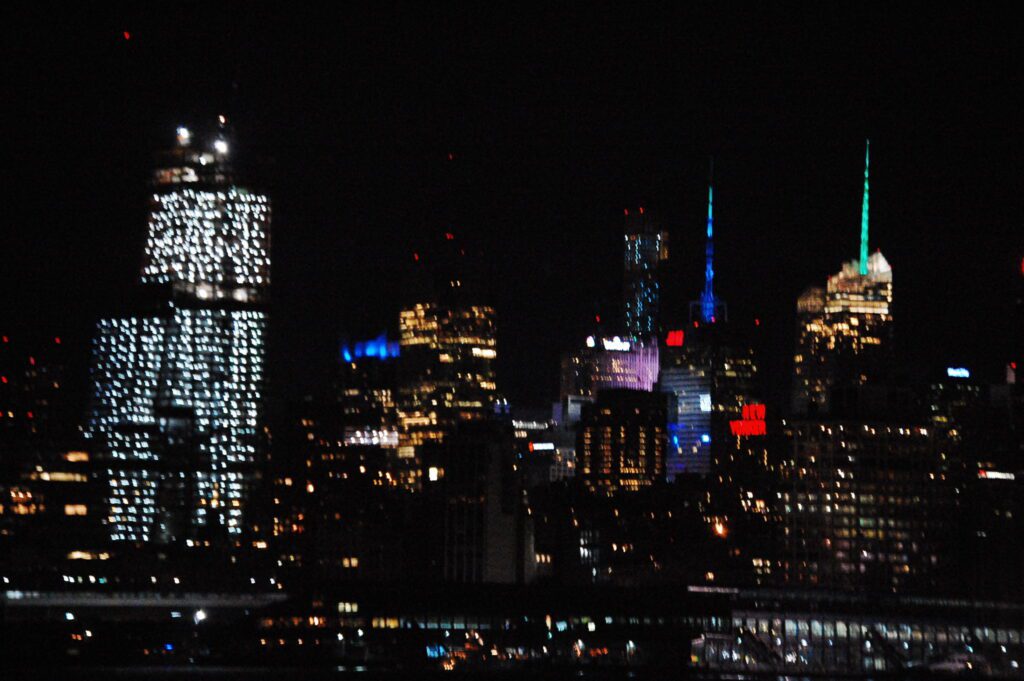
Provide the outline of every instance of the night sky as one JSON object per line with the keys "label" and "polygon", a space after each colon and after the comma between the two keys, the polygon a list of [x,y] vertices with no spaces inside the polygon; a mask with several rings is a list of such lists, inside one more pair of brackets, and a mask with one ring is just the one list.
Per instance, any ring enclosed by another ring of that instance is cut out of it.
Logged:
{"label": "night sky", "polygon": [[0,243],[0,325],[6,333],[63,333],[84,349],[98,315],[117,314],[142,262],[148,175],[153,152],[172,143],[177,124],[203,124],[224,112],[235,127],[234,154],[249,186],[269,192],[274,206],[270,370],[274,396],[291,398],[318,387],[343,335],[362,338],[396,327],[401,285],[415,244],[450,230],[471,245],[494,275],[490,293],[499,315],[499,386],[515,404],[543,405],[556,396],[558,354],[580,342],[596,312],[613,313],[622,293],[622,208],[642,205],[657,211],[672,235],[665,303],[670,317],[682,315],[703,286],[703,235],[708,157],[715,158],[717,287],[736,322],[761,318],[770,397],[780,399],[788,388],[796,295],[857,255],[865,136],[872,139],[871,249],[881,248],[893,267],[897,340],[909,378],[954,363],[994,377],[1013,344],[1009,317],[1024,245],[1022,207],[1021,58],[1016,21],[1001,15],[894,15],[889,11],[841,16],[823,5],[808,12],[644,14],[579,4],[575,13],[436,13],[413,6],[394,6],[376,13],[295,14],[241,3],[136,3],[133,9],[3,10],[4,201]]}

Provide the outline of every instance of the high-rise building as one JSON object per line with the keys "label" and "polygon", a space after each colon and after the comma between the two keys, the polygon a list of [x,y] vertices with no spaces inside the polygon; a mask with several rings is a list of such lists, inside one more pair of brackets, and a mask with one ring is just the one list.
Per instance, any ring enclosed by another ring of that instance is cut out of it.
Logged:
{"label": "high-rise building", "polygon": [[792,398],[792,411],[798,414],[817,413],[823,410],[827,402],[830,383],[827,351],[829,335],[825,321],[825,291],[822,287],[810,286],[797,299],[797,311],[796,352],[794,356],[794,386]]}
{"label": "high-rise building", "polygon": [[668,234],[644,207],[640,207],[635,211],[625,210],[624,257],[625,287],[625,332],[634,339],[646,339],[658,334],[660,294],[659,270],[662,262],[668,258]]}
{"label": "high-rise building", "polygon": [[1024,535],[1024,477],[1021,473],[1021,446],[1019,401],[1015,414],[1014,384],[988,384],[979,380],[965,367],[949,367],[929,382],[927,394],[928,415],[937,443],[942,471],[957,484],[960,509],[957,518],[961,532],[955,557],[956,582],[967,596],[1018,600],[1024,592],[1024,586],[1017,577],[1024,572],[1024,550],[1018,538]]}
{"label": "high-rise building", "polygon": [[343,445],[347,447],[369,446],[393,449],[398,446],[398,419],[395,398],[397,375],[397,363],[400,352],[399,343],[388,340],[383,333],[378,338],[342,346],[335,384],[334,398],[340,410],[340,420],[343,426]]}
{"label": "high-rise building", "polygon": [[422,484],[423,513],[432,519],[431,523],[419,524],[417,529],[426,539],[424,556],[426,565],[420,566],[421,577],[460,583],[523,583],[533,579],[536,564],[532,522],[528,514],[517,469],[512,429],[509,425],[492,420],[464,423],[443,441],[425,444],[422,448],[424,474]]}
{"label": "high-rise building", "polygon": [[577,436],[578,475],[589,489],[610,494],[620,491],[637,491],[664,479],[666,446],[665,435],[665,405],[663,397],[657,393],[624,389],[611,389],[600,392],[595,403],[585,405]]}
{"label": "high-rise building", "polygon": [[932,592],[942,584],[948,561],[955,555],[953,525],[957,515],[954,485],[943,471],[934,433],[925,423],[892,419],[845,419],[786,421],[783,427],[792,449],[780,462],[781,485],[778,497],[784,522],[786,578],[788,582],[824,587],[877,591]]}
{"label": "high-rise building", "polygon": [[[496,316],[493,308],[481,302],[479,290],[471,284],[463,264],[465,249],[454,245],[454,235],[448,234],[445,242],[450,246],[439,253],[435,263],[423,262],[426,258],[416,254],[416,260],[429,284],[418,288],[411,302],[401,310],[399,320],[399,346],[401,355],[398,367],[398,460],[409,464],[406,477],[418,475],[419,466],[415,464],[419,448],[430,443],[442,444],[460,424],[486,420],[492,417],[498,399],[495,369],[496,349]],[[416,487],[418,481],[406,479],[402,485]]]}
{"label": "high-rise building", "polygon": [[263,398],[266,315],[264,304],[270,281],[270,199],[235,184],[222,117],[222,126],[207,148],[194,143],[190,131],[179,127],[177,147],[161,156],[154,175],[144,259],[139,281],[143,302],[129,315],[101,319],[94,339],[92,367],[93,399],[85,433],[108,480],[106,526],[112,541],[169,543],[186,537],[230,538],[243,532],[242,517],[263,448]]}
{"label": "high-rise building", "polygon": [[560,402],[562,411],[561,421],[570,426],[580,419],[582,406],[595,400],[600,391],[610,389],[625,389],[647,391],[653,390],[658,380],[659,364],[659,350],[655,342],[637,341],[618,338],[597,338],[590,336],[579,350],[563,355],[561,365]]}
{"label": "high-rise building", "polygon": [[735,324],[717,322],[703,326],[698,325],[685,334],[677,332],[678,345],[667,345],[662,351],[662,365],[659,383],[661,391],[669,394],[668,420],[669,450],[667,467],[669,481],[682,474],[706,475],[713,472],[717,460],[724,456],[735,434],[731,432],[730,422],[741,419],[744,406],[763,403],[760,396],[758,369],[753,347],[748,339]]}
{"label": "high-rise building", "polygon": [[667,474],[669,481],[682,474],[706,475],[712,472],[715,461],[723,456],[731,436],[729,425],[731,420],[739,419],[744,406],[761,402],[757,388],[757,367],[750,339],[735,325],[729,323],[726,303],[714,293],[713,202],[713,185],[709,183],[706,240],[705,284],[699,300],[690,303],[690,329],[669,331],[661,352],[660,390],[669,395],[668,418],[669,448]]}
{"label": "high-rise building", "polygon": [[893,283],[892,268],[880,251],[868,255],[869,154],[865,156],[865,162],[861,233],[860,258],[846,262],[838,273],[829,277],[823,298],[821,289],[812,287],[801,294],[797,304],[798,322],[792,404],[797,413],[826,413],[831,409],[832,391],[853,389],[869,383],[885,383],[888,379],[893,365],[892,318]]}

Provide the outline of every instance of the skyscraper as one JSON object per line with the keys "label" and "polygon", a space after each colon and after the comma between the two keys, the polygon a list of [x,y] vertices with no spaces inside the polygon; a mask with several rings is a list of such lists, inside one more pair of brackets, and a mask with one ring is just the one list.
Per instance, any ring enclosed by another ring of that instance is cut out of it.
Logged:
{"label": "skyscraper", "polygon": [[727,304],[714,293],[713,202],[713,186],[709,181],[705,257],[705,284],[699,300],[690,302],[691,329],[670,331],[661,354],[660,390],[669,394],[668,423],[669,445],[667,472],[669,481],[681,474],[710,474],[716,461],[715,450],[721,457],[730,434],[729,421],[739,418],[744,406],[760,402],[756,395],[757,367],[752,346],[737,326],[728,324]]}
{"label": "skyscraper", "polygon": [[783,428],[792,448],[780,461],[781,486],[779,499],[784,523],[786,581],[822,587],[934,593],[956,552],[953,548],[953,520],[956,516],[956,497],[952,483],[943,472],[934,432],[913,419],[833,420],[784,421]]}
{"label": "skyscraper", "polygon": [[93,395],[86,431],[108,480],[106,525],[111,540],[166,543],[189,537],[230,537],[242,532],[242,516],[262,448],[265,335],[267,319],[264,304],[270,281],[270,204],[268,198],[235,184],[222,117],[221,127],[207,149],[194,144],[190,131],[179,127],[177,147],[161,155],[154,176],[145,253],[139,281],[142,302],[130,315],[101,319],[94,340],[91,372]]}
{"label": "skyscraper", "polygon": [[829,335],[825,320],[825,306],[826,296],[825,289],[817,286],[810,286],[800,295],[797,301],[796,351],[794,355],[794,386],[792,396],[792,409],[796,414],[816,413],[824,409],[828,398],[829,379],[827,350]]}
{"label": "skyscraper", "polygon": [[640,207],[635,211],[625,210],[624,259],[625,285],[625,332],[634,339],[646,339],[658,333],[658,318],[660,299],[659,269],[661,263],[668,258],[668,235],[644,207]]}
{"label": "skyscraper", "polygon": [[680,474],[709,474],[715,469],[716,463],[728,450],[731,437],[730,422],[741,418],[744,406],[761,403],[758,386],[758,369],[753,348],[745,336],[738,328],[724,322],[694,327],[679,346],[668,346],[663,350],[660,382],[661,390],[670,395],[668,414],[669,450],[667,467],[669,480]]}
{"label": "skyscraper", "polygon": [[631,341],[618,338],[597,338],[590,336],[579,350],[563,355],[561,362],[560,403],[562,411],[561,420],[570,425],[578,421],[583,403],[594,401],[600,391],[608,389],[626,389],[652,391],[658,379],[659,365],[659,351],[656,342]]}
{"label": "skyscraper", "polygon": [[862,208],[860,258],[845,263],[839,273],[829,276],[822,301],[820,289],[810,288],[798,300],[798,326],[794,368],[793,405],[798,414],[814,410],[824,413],[830,409],[834,391],[856,388],[867,383],[886,382],[892,369],[892,268],[879,250],[868,256],[869,157],[866,153]]}
{"label": "skyscraper", "polygon": [[[419,458],[418,449],[431,443],[442,444],[461,423],[485,420],[493,414],[498,397],[494,366],[497,355],[495,310],[481,301],[479,289],[472,284],[463,260],[464,248],[455,245],[454,235],[449,234],[436,256],[416,257],[421,283],[400,313],[399,322],[400,359],[397,403],[399,432],[398,458],[412,464]],[[406,480],[405,484],[415,486],[415,480]],[[417,465],[409,465],[411,471],[418,470]]]}

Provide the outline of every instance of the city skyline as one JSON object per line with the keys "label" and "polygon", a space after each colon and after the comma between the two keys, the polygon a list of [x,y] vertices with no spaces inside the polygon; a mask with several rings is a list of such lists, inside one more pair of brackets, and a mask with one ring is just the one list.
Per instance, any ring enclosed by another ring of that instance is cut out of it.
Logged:
{"label": "city skyline", "polygon": [[318,12],[259,4],[173,2],[156,5],[16,9],[4,42],[6,226],[0,229],[0,639],[11,644],[0,670],[41,673],[303,676],[451,671],[593,678],[619,674],[701,678],[974,674],[1021,679],[1024,669],[1024,235],[1020,195],[1024,141],[1012,98],[1024,72],[1014,22],[987,8],[916,14],[897,9],[758,6],[735,12],[689,6],[652,14],[641,7],[336,7]]}
{"label": "city skyline", "polygon": [[[405,83],[405,57],[354,80],[353,96],[333,103],[322,86],[344,83],[352,72],[331,77],[310,90],[313,108],[300,112],[282,108],[283,96],[312,82],[283,83],[271,71],[248,71],[218,51],[211,52],[206,79],[176,91],[161,47],[171,34],[194,45],[228,19],[216,10],[194,36],[156,32],[147,17],[97,15],[84,33],[62,23],[49,28],[83,51],[83,62],[105,67],[66,76],[79,116],[25,120],[11,150],[19,167],[12,220],[42,227],[6,234],[3,301],[17,327],[38,321],[80,336],[113,305],[141,252],[142,181],[152,154],[176,125],[228,115],[239,130],[238,156],[257,186],[278,198],[272,364],[271,385],[291,398],[313,390],[334,357],[339,336],[372,337],[393,326],[399,285],[364,257],[373,253],[387,269],[399,269],[417,243],[448,230],[452,214],[460,214],[459,235],[478,245],[499,281],[493,304],[500,316],[498,375],[512,401],[541,405],[555,398],[558,380],[529,381],[523,368],[540,365],[545,376],[556,376],[559,355],[588,334],[593,313],[615,309],[622,294],[617,267],[622,209],[641,204],[657,211],[672,240],[661,300],[682,308],[702,291],[708,155],[715,157],[716,291],[736,317],[763,320],[773,401],[787,401],[788,360],[793,344],[793,301],[799,292],[857,254],[864,137],[872,137],[872,238],[900,273],[896,341],[917,379],[934,367],[963,364],[994,376],[1009,350],[1012,277],[1019,267],[1012,218],[1015,141],[997,135],[998,103],[983,112],[989,126],[966,103],[974,87],[998,88],[993,80],[977,86],[967,65],[949,71],[941,84],[923,77],[931,72],[910,62],[903,75],[917,85],[903,92],[884,64],[898,64],[907,50],[890,41],[899,24],[854,17],[879,38],[865,45],[846,36],[838,17],[824,28],[838,43],[832,51],[818,38],[803,38],[781,53],[793,77],[760,66],[739,38],[719,26],[702,35],[679,17],[674,24],[694,37],[694,55],[711,48],[721,58],[695,62],[694,72],[732,78],[726,90],[667,71],[665,32],[655,32],[649,51],[636,55],[637,66],[665,79],[666,87],[643,88],[615,70],[607,88],[634,94],[608,108],[593,98],[601,89],[558,71],[528,87],[508,57],[478,71],[448,104],[445,86],[414,86],[417,108],[404,113],[400,84]],[[586,48],[606,63],[622,52],[609,20],[588,20],[577,45],[558,48],[569,59]],[[13,85],[26,103],[44,103],[28,84],[54,70],[36,52],[28,31]],[[62,178],[81,189],[54,202],[41,200],[33,187]],[[410,42],[412,54],[435,55],[423,68],[449,69],[432,37]],[[388,114],[372,120],[357,93],[376,88]],[[53,275],[26,287],[42,248],[50,249]],[[522,28],[524,64],[534,63],[543,31]],[[795,100],[791,114],[779,107],[840,68],[829,88]],[[913,33],[919,53],[940,57],[935,39]],[[59,305],[71,276],[82,278],[74,305]],[[46,162],[60,145],[75,162],[57,166]],[[346,294],[370,283],[380,295],[374,299]],[[987,30],[994,18],[978,16],[964,29]],[[684,107],[674,121],[670,113],[683,101],[706,101],[707,107]],[[459,123],[433,124],[465,104]],[[508,91],[490,80],[503,73],[518,86]],[[258,34],[264,28],[258,13],[242,21]],[[87,240],[75,223],[85,219],[98,238]],[[798,46],[822,58],[818,62],[797,60]],[[503,101],[509,113],[489,120],[486,113]],[[364,64],[358,44],[348,46],[354,64]],[[535,304],[546,291],[559,291],[546,305]],[[108,115],[115,102],[132,116]],[[650,105],[633,104],[639,86]],[[55,100],[47,104],[54,113],[70,104]],[[951,297],[939,302],[931,292],[942,289]],[[460,165],[455,182],[445,163]],[[626,35],[637,26],[618,24]]]}

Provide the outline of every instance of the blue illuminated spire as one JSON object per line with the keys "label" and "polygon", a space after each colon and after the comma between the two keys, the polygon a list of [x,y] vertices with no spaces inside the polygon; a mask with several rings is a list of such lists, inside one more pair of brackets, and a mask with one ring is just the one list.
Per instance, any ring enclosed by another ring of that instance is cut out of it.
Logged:
{"label": "blue illuminated spire", "polygon": [[703,323],[710,323],[714,320],[717,303],[713,288],[714,271],[713,262],[714,249],[713,242],[713,161],[712,159],[709,180],[706,248],[705,286],[700,300],[701,316]]}

